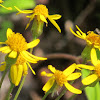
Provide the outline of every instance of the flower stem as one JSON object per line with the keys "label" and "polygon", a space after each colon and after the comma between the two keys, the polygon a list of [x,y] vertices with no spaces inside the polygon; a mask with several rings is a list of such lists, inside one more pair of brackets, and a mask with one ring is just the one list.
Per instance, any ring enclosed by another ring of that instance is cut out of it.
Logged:
{"label": "flower stem", "polygon": [[56,81],[51,88],[49,89],[51,90],[48,90],[42,99],[43,100],[45,100],[47,96],[51,93],[52,93],[52,92],[54,89],[56,85]]}
{"label": "flower stem", "polygon": [[14,98],[14,100],[18,100],[17,99],[22,88],[24,84],[26,78],[26,74],[23,78],[23,79],[20,85]]}
{"label": "flower stem", "polygon": [[61,97],[66,93],[67,89],[65,88],[61,93],[55,100],[60,100]]}
{"label": "flower stem", "polygon": [[2,76],[0,83],[0,90],[2,85],[2,84],[5,77],[8,69],[9,67],[10,66],[6,66],[6,68]]}
{"label": "flower stem", "polygon": [[8,93],[5,100],[10,100],[11,96],[10,95],[14,87],[14,84],[12,82],[11,85],[9,89]]}

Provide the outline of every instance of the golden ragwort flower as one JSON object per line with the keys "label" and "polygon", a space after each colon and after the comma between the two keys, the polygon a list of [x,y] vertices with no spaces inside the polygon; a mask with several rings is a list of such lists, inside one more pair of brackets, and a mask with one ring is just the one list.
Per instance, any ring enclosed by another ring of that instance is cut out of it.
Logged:
{"label": "golden ragwort flower", "polygon": [[79,30],[75,32],[77,33],[75,33],[70,27],[70,30],[73,34],[79,38],[80,38],[86,41],[88,45],[95,47],[93,48],[98,48],[100,51],[100,35],[96,34],[92,31],[88,31],[86,36],[86,33],[82,32],[78,26],[76,24],[76,28]]}
{"label": "golden ragwort flower", "polygon": [[93,65],[94,66],[90,65],[78,64],[77,67],[87,69],[93,71],[93,73],[82,80],[82,83],[85,85],[89,85],[99,79],[100,79],[100,60],[97,59],[96,51],[95,48],[92,48],[91,53],[91,62]]}
{"label": "golden ragwort flower", "polygon": [[44,76],[51,77],[48,81],[43,87],[42,90],[46,92],[52,87],[55,81],[56,81],[57,85],[61,87],[62,87],[64,84],[66,88],[73,93],[77,94],[81,94],[83,92],[80,90],[75,88],[68,83],[68,81],[71,81],[76,79],[80,77],[81,75],[82,74],[78,72],[72,73],[75,71],[76,65],[75,63],[71,65],[63,71],[58,70],[54,69],[56,68],[51,65],[48,65],[48,69],[50,69],[52,73],[46,73],[45,71],[41,72],[41,75]]}
{"label": "golden ragwort flower", "polygon": [[30,23],[33,19],[35,19],[39,22],[45,22],[47,25],[48,23],[46,19],[48,18],[53,25],[57,28],[60,33],[61,31],[61,30],[59,26],[58,25],[55,20],[57,20],[61,18],[61,15],[57,14],[53,15],[49,15],[48,8],[44,5],[40,4],[38,5],[32,10],[23,10],[23,11],[18,8],[15,6],[15,8],[20,12],[16,14],[24,13],[27,14],[27,13],[31,13],[33,14],[29,16],[25,16],[29,18],[30,18],[29,22],[26,27],[26,29],[29,27]]}
{"label": "golden ragwort flower", "polygon": [[[11,82],[14,84],[16,85],[14,86],[18,86],[20,81],[21,81],[22,76],[29,74],[28,73],[28,67],[29,67],[34,75],[35,75],[35,72],[32,68],[28,61],[24,59],[20,54],[17,59],[16,63],[11,66],[10,71]],[[0,71],[4,71],[6,67],[6,62],[1,63],[2,65],[0,67]]]}
{"label": "golden ragwort flower", "polygon": [[0,47],[0,52],[1,50],[3,54],[4,53],[8,54],[8,57],[15,58],[20,54],[24,59],[32,63],[37,63],[37,61],[41,60],[45,60],[48,58],[38,57],[33,55],[27,51],[26,50],[30,49],[28,48],[33,48],[34,47],[38,44],[40,40],[38,39],[35,40],[29,43],[27,43],[25,39],[22,35],[23,34],[17,33],[15,34],[9,27],[7,30],[7,35],[6,33],[7,37],[7,40],[4,42],[0,42],[0,44],[5,44],[8,46]]}
{"label": "golden ragwort flower", "polygon": [[[0,6],[8,10],[12,10],[12,8],[10,7],[6,7],[1,4],[0,5]],[[0,3],[3,3],[5,1],[0,0]]]}

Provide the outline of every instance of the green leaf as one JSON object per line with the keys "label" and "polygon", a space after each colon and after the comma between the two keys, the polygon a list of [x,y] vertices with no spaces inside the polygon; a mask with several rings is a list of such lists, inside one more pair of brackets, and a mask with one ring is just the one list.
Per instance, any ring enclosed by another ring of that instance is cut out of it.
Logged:
{"label": "green leaf", "polygon": [[1,4],[4,5],[6,7],[12,7],[12,10],[8,10],[3,8],[4,7],[0,7],[0,12],[1,14],[5,14],[14,12],[18,11],[13,7],[16,6],[20,9],[31,9],[32,7],[32,10],[35,5],[35,1],[33,0],[5,0],[4,3]]}
{"label": "green leaf", "polygon": [[10,21],[4,21],[1,23],[0,36],[0,42],[4,42],[7,38],[6,39],[6,34],[7,28],[9,28],[13,29],[13,23]]}

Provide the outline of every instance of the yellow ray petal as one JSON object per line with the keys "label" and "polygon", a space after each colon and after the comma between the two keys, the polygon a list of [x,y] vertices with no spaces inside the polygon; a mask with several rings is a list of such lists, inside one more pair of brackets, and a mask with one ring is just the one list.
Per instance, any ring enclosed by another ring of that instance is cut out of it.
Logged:
{"label": "yellow ray petal", "polygon": [[98,79],[98,76],[95,74],[91,74],[93,75],[90,75],[82,80],[82,82],[84,85],[88,85],[92,83]]}
{"label": "yellow ray petal", "polygon": [[73,73],[68,76],[67,75],[67,79],[68,81],[78,79],[82,74],[78,72],[74,73]]}
{"label": "yellow ray petal", "polygon": [[30,53],[26,51],[25,52],[26,54],[35,59],[40,60],[47,60],[47,58],[41,57],[39,57],[35,56]]}
{"label": "yellow ray petal", "polygon": [[24,60],[25,58],[28,62],[33,63],[37,63],[38,60],[33,58],[28,55],[27,55],[25,51],[23,51],[19,53],[23,56]]}
{"label": "yellow ray petal", "polygon": [[55,73],[56,70],[55,67],[51,66],[53,65],[48,65],[48,69],[52,72]]}
{"label": "yellow ray petal", "polygon": [[56,22],[57,21],[55,21],[51,18],[48,16],[48,18],[53,25],[57,28],[60,33],[61,33],[61,30],[59,26]]}
{"label": "yellow ray petal", "polygon": [[36,44],[37,46],[40,41],[39,39],[35,39],[35,40],[27,44],[28,49],[29,48],[32,48],[36,46]]}
{"label": "yellow ray petal", "polygon": [[28,67],[26,63],[24,63],[23,66],[23,75],[27,75],[28,73]]}
{"label": "yellow ray petal", "polygon": [[8,53],[12,50],[8,47],[10,46],[3,46],[5,47],[1,47],[0,50],[1,51],[4,53]]}
{"label": "yellow ray petal", "polygon": [[23,70],[23,66],[21,65],[16,66],[18,67],[18,71],[16,80],[15,85],[16,86],[18,86],[22,76]]}
{"label": "yellow ray petal", "polygon": [[31,21],[34,19],[35,15],[36,14],[32,14],[30,17],[29,23],[27,25],[25,29],[26,30],[29,26]]}
{"label": "yellow ray petal", "polygon": [[65,85],[66,88],[71,92],[77,94],[81,94],[82,92],[82,91],[73,87],[73,86],[66,82]]}
{"label": "yellow ray petal", "polygon": [[76,65],[75,63],[71,65],[62,72],[67,76],[71,74],[71,73],[75,71]]}
{"label": "yellow ray petal", "polygon": [[15,58],[17,57],[17,52],[16,51],[12,51],[9,55],[8,57]]}
{"label": "yellow ray petal", "polygon": [[57,14],[53,15],[49,15],[50,18],[54,20],[57,20],[61,18],[61,15]]}
{"label": "yellow ray petal", "polygon": [[48,23],[46,19],[43,15],[40,15],[40,18],[43,22]]}
{"label": "yellow ray petal", "polygon": [[18,71],[17,73],[18,69],[17,71],[17,66],[16,65],[12,65],[10,71],[10,75],[12,83],[15,84],[16,83],[17,75]]}
{"label": "yellow ray petal", "polygon": [[52,76],[54,75],[51,73],[46,73],[44,70],[42,73],[41,71],[41,76],[53,77]]}
{"label": "yellow ray petal", "polygon": [[7,44],[4,42],[0,42],[0,44]]}
{"label": "yellow ray petal", "polygon": [[82,37],[78,35],[70,28],[70,31],[77,37],[82,39]]}
{"label": "yellow ray petal", "polygon": [[82,35],[85,34],[85,32],[84,34],[76,24],[76,28],[80,31]]}
{"label": "yellow ray petal", "polygon": [[18,8],[19,7],[13,6],[20,12],[17,14],[24,13],[33,13],[33,10],[23,10],[23,11]]}
{"label": "yellow ray petal", "polygon": [[92,48],[91,51],[91,61],[94,66],[96,66],[98,62],[97,59],[96,51],[95,48]]}
{"label": "yellow ray petal", "polygon": [[12,8],[10,7],[6,7],[1,4],[0,5],[0,6],[8,10],[12,10]]}
{"label": "yellow ray petal", "polygon": [[7,38],[12,36],[14,33],[10,28],[8,28],[6,33],[7,37]]}
{"label": "yellow ray petal", "polygon": [[86,69],[93,70],[94,70],[94,66],[81,64],[76,65],[77,67]]}
{"label": "yellow ray petal", "polygon": [[42,90],[46,92],[53,86],[55,80],[53,79],[55,78],[50,78],[47,82],[43,87]]}
{"label": "yellow ray petal", "polygon": [[36,75],[35,71],[32,69],[31,65],[27,62],[28,65],[34,75]]}

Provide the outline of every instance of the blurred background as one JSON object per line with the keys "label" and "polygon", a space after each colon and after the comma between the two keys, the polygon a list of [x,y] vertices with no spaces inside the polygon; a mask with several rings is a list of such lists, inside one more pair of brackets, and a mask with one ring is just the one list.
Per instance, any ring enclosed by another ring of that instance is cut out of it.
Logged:
{"label": "blurred background", "polygon": [[[15,15],[18,11],[12,6],[16,6],[21,9],[34,9],[34,7],[38,4],[42,4],[46,5],[49,10],[49,15],[58,14],[62,15],[61,19],[57,20],[57,22],[59,25],[62,31],[60,34],[55,27],[48,21],[48,26],[47,28],[44,24],[44,29],[42,34],[39,38],[41,41],[38,46],[34,47],[33,54],[37,56],[43,56],[48,58],[48,60],[47,61],[43,61],[36,64],[32,65],[33,69],[37,72],[35,77],[30,70],[27,76],[25,83],[19,96],[18,100],[41,100],[44,94],[42,90],[43,85],[47,82],[48,78],[47,77],[43,77],[40,75],[41,71],[46,70],[44,71],[49,72],[48,68],[47,70],[47,65],[52,65],[57,68],[55,69],[63,70],[75,61],[77,64],[77,57],[79,57],[86,44],[85,41],[80,39],[76,37],[71,33],[69,29],[71,27],[75,32],[76,30],[75,25],[78,25],[82,31],[86,33],[88,31],[94,31],[98,33],[99,35],[100,23],[100,0],[4,0],[4,1],[3,5],[7,7],[11,7],[14,9],[10,11],[9,11],[1,7],[0,8],[0,41],[5,41],[6,39],[6,32],[7,28],[11,28],[13,31],[22,33],[28,42],[32,41],[31,29],[32,23],[26,31],[25,28],[29,20],[30,19],[26,18],[26,14]],[[0,94],[0,100],[4,100],[4,98],[10,85],[8,77],[6,77],[2,86],[2,90]],[[77,95],[73,100],[83,100],[87,100],[87,98],[84,92],[80,95]],[[68,91],[67,91],[65,95],[60,99],[62,100],[66,100],[72,96],[73,94]],[[80,79],[78,79],[78,80],[74,82],[73,86],[79,89],[82,85]],[[53,98],[49,95],[47,99],[45,100],[54,100],[56,96],[57,98],[57,92]],[[13,92],[12,93],[12,100],[18,88],[19,87],[15,87]],[[0,55],[0,61],[4,61],[4,56],[1,52]],[[58,94],[63,90],[59,89]],[[0,72],[0,77],[2,76],[2,72]]]}

